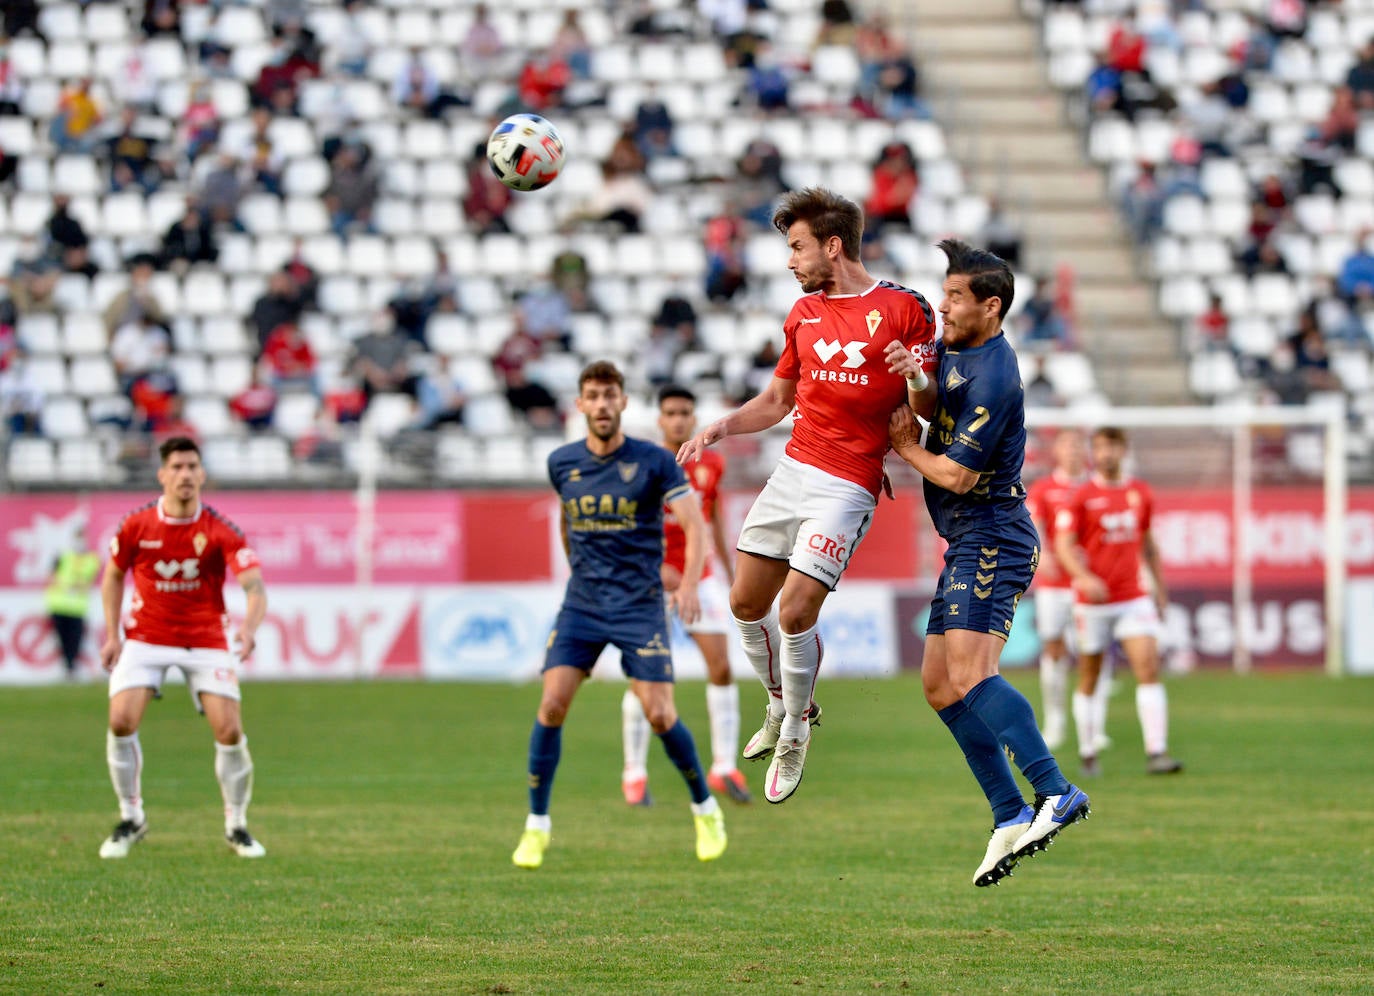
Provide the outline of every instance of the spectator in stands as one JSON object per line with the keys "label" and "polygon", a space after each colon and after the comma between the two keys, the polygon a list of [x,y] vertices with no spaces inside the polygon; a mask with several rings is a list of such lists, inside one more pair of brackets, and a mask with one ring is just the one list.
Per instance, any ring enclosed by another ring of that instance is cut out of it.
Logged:
{"label": "spectator in stands", "polygon": [[17,170],[17,157],[7,154],[4,148],[0,146],[0,188],[10,186]]}
{"label": "spectator in stands", "polygon": [[605,161],[610,171],[616,174],[643,174],[647,167],[647,157],[638,145],[635,124],[624,122],[608,153]]}
{"label": "spectator in stands", "polygon": [[873,114],[877,114],[879,78],[883,67],[901,54],[903,48],[890,31],[885,17],[880,13],[873,13],[856,30],[854,45],[860,66],[860,77],[858,85],[858,97],[873,108]]}
{"label": "spectator in stands", "polygon": [[342,236],[356,226],[371,232],[375,230],[372,223],[372,214],[380,189],[378,176],[371,163],[364,162],[360,149],[352,144],[345,144],[340,149],[330,166],[331,178],[322,198],[331,218],[331,226],[336,234]]}
{"label": "spectator in stands", "polygon": [[[1289,274],[1289,269],[1285,260],[1270,237],[1259,239],[1252,238],[1246,248],[1237,257],[1237,265],[1249,278],[1259,274]],[[1258,211],[1270,211],[1267,207],[1257,204],[1253,206]]]}
{"label": "spectator in stands", "polygon": [[1360,233],[1356,249],[1344,262],[1337,279],[1337,292],[1351,306],[1364,311],[1374,305],[1374,230],[1366,229]]}
{"label": "spectator in stands", "polygon": [[1031,357],[1031,376],[1025,380],[1025,407],[1030,408],[1043,408],[1062,407],[1065,403],[1046,373],[1046,361],[1043,354]]}
{"label": "spectator in stands", "polygon": [[770,229],[776,199],[787,187],[782,177],[782,157],[777,145],[763,139],[755,139],[748,144],[737,163],[733,195],[741,215],[761,228]]}
{"label": "spectator in stands", "polygon": [[216,225],[226,225],[236,230],[242,230],[242,225],[237,218],[239,206],[245,193],[242,165],[232,153],[221,152],[213,166],[206,171],[196,195],[210,222]]}
{"label": "spectator in stands", "polygon": [[1356,137],[1360,123],[1360,114],[1352,89],[1347,86],[1337,86],[1332,92],[1332,101],[1327,114],[1318,127],[1318,135],[1321,142],[1327,146],[1349,153],[1355,151]]}
{"label": "spectator in stands", "polygon": [[269,337],[273,330],[284,324],[295,324],[299,322],[303,309],[299,287],[289,272],[284,269],[273,272],[269,277],[266,291],[255,303],[250,317],[256,336],[259,353],[265,348]]}
{"label": "spectator in stands", "polygon": [[133,107],[125,107],[121,110],[119,130],[105,142],[110,165],[110,190],[116,192],[136,188],[147,194],[155,193],[169,170],[158,158],[156,140],[137,131],[138,115]]}
{"label": "spectator in stands", "polygon": [[1214,81],[1201,86],[1193,99],[1186,100],[1179,106],[1179,119],[1189,135],[1196,141],[1203,155],[1230,156],[1232,152],[1233,131],[1239,124],[1238,119],[1222,92],[1220,82]]}
{"label": "spectator in stands", "polygon": [[138,113],[157,114],[158,81],[148,60],[145,43],[130,45],[117,71],[109,80],[113,102],[122,107],[134,109]]}
{"label": "spectator in stands", "polygon": [[1121,204],[1137,243],[1147,245],[1162,228],[1164,196],[1158,184],[1154,164],[1142,160],[1138,165],[1136,176],[1126,185],[1121,194]]}
{"label": "spectator in stands", "polygon": [[1256,191],[1255,198],[1276,213],[1280,219],[1287,219],[1291,212],[1291,199],[1288,187],[1283,177],[1276,173],[1268,173],[1261,181]]}
{"label": "spectator in stands", "polygon": [[563,294],[568,301],[570,310],[575,313],[595,310],[590,298],[591,274],[585,257],[573,249],[565,248],[551,262],[550,277],[554,284]]}
{"label": "spectator in stands", "polygon": [[656,387],[675,382],[676,363],[681,354],[699,348],[696,311],[688,299],[679,294],[670,294],[665,297],[652,321],[645,356],[645,373],[651,385]]}
{"label": "spectator in stands", "polygon": [[417,380],[410,364],[417,351],[416,343],[386,320],[376,322],[370,330],[356,340],[348,365],[348,372],[359,379],[365,396],[369,402],[374,394],[398,392],[415,397]]}
{"label": "spectator in stands", "polygon": [[449,355],[439,354],[435,363],[419,380],[417,387],[417,413],[412,428],[424,430],[433,429],[441,425],[462,425],[467,400],[463,384],[454,374]]}
{"label": "spectator in stands", "polygon": [[421,49],[416,47],[411,49],[409,58],[400,68],[393,82],[391,94],[393,102],[401,109],[432,119],[439,119],[450,107],[461,106],[464,102],[455,95],[443,89],[437,76],[429,66]]}
{"label": "spectator in stands", "polygon": [[1343,194],[1334,176],[1334,166],[1341,156],[1340,150],[1322,140],[1320,129],[1316,127],[1309,129],[1304,140],[1294,152],[1298,165],[1297,185],[1299,194],[1309,194],[1325,190],[1338,197]]}
{"label": "spectator in stands", "polygon": [[1279,39],[1291,38],[1301,40],[1307,30],[1307,7],[1306,0],[1267,0],[1265,7],[1265,18],[1271,33]]}
{"label": "spectator in stands", "polygon": [[113,298],[103,314],[107,334],[113,336],[121,326],[140,322],[146,317],[151,323],[166,328],[170,327],[170,319],[152,291],[151,284],[155,272],[156,260],[151,254],[139,254],[129,260],[130,285]]}
{"label": "spectator in stands", "polygon": [[195,80],[190,84],[187,106],[181,117],[177,138],[177,144],[187,162],[194,162],[204,150],[214,145],[219,139],[221,122],[209,88],[204,80]]}
{"label": "spectator in stands", "polygon": [[536,50],[522,67],[518,81],[517,90],[520,101],[531,110],[541,114],[563,107],[564,92],[572,80],[572,71],[567,62],[547,50]]}
{"label": "spectator in stands", "polygon": [[721,212],[707,221],[704,236],[706,259],[705,292],[709,300],[718,303],[728,302],[738,293],[746,288],[748,281],[744,219],[738,214],[733,204],[727,203]]}
{"label": "spectator in stands", "polygon": [[641,219],[651,200],[652,193],[642,173],[616,170],[609,161],[604,161],[601,168],[602,182],[600,188],[585,201],[573,220],[591,221],[625,233],[640,233]]}
{"label": "spectator in stands", "polygon": [[782,113],[789,109],[790,80],[788,72],[775,53],[771,44],[764,42],[755,48],[752,63],[748,68],[744,93],[742,97],[744,102],[766,113]]}
{"label": "spectator in stands", "polygon": [[1242,13],[1248,25],[1248,32],[1245,38],[1230,50],[1231,57],[1237,61],[1244,70],[1268,73],[1272,65],[1276,47],[1276,40],[1267,23],[1252,12],[1247,11]]}
{"label": "spectator in stands", "polygon": [[909,146],[902,142],[891,142],[884,146],[872,167],[871,191],[864,205],[865,223],[865,235],[871,237],[879,235],[884,226],[892,225],[909,230],[911,226],[910,208],[919,188],[919,177],[916,159]]}
{"label": "spectator in stands", "polygon": [[181,0],[146,0],[140,26],[145,36],[150,38],[165,35],[179,38],[181,33],[180,16]]}
{"label": "spectator in stands", "polygon": [[34,314],[56,314],[58,310],[56,289],[61,270],[59,265],[50,259],[39,257],[16,262],[10,282],[10,296],[16,312],[19,317]]}
{"label": "spectator in stands", "polygon": [[286,322],[277,326],[269,335],[258,361],[259,368],[264,372],[266,382],[278,393],[298,388],[318,394],[317,363],[313,350],[299,326],[293,322]]}
{"label": "spectator in stands", "polygon": [[0,35],[7,37],[16,37],[26,31],[45,42],[46,38],[39,25],[39,12],[37,0],[6,0],[0,7]]}
{"label": "spectator in stands", "polygon": [[543,352],[551,349],[566,350],[571,346],[571,311],[568,300],[552,281],[541,280],[531,286],[518,297],[516,305],[518,322],[533,336],[540,341]]}
{"label": "spectator in stands", "polygon": [[122,392],[129,394],[134,383],[151,372],[164,368],[171,353],[171,339],[166,329],[156,325],[146,313],[117,329],[111,340],[109,349]]}
{"label": "spectator in stands", "polygon": [[277,393],[264,379],[261,369],[255,365],[252,371],[250,384],[230,399],[228,406],[232,414],[250,428],[256,430],[263,430],[271,427],[278,398]]}
{"label": "spectator in stands", "polygon": [[582,26],[579,11],[575,8],[569,8],[563,12],[563,19],[549,47],[551,59],[565,63],[577,79],[588,79],[591,74],[591,44]]}
{"label": "spectator in stands", "polygon": [[655,84],[650,83],[636,110],[633,131],[634,140],[644,159],[652,159],[662,156],[676,156],[677,152],[674,142],[674,121]]}
{"label": "spectator in stands", "polygon": [[298,21],[287,21],[273,27],[272,47],[268,58],[251,90],[251,96],[255,105],[272,107],[280,113],[294,114],[299,88],[302,82],[320,76],[319,47],[312,33]]}
{"label": "spectator in stands", "polygon": [[744,376],[744,396],[741,401],[757,395],[773,378],[780,356],[776,341],[770,338],[761,345],[750,358],[749,367]]}
{"label": "spectator in stands", "polygon": [[531,379],[526,368],[529,363],[541,355],[541,343],[517,322],[516,328],[502,344],[492,362],[493,367],[504,386],[504,394],[512,409],[522,415],[530,426],[538,430],[554,430],[561,422],[556,400],[545,386]]}
{"label": "spectator in stands", "polygon": [[853,47],[857,41],[858,27],[854,14],[846,0],[822,0],[820,7],[820,25],[812,44],[812,48],[823,46],[841,46],[847,48]]}
{"label": "spectator in stands", "polygon": [[1359,50],[1357,60],[1347,73],[1345,84],[1351,90],[1358,108],[1365,113],[1374,111],[1374,37],[1370,37]]}
{"label": "spectator in stands", "polygon": [[19,360],[0,371],[0,417],[9,434],[15,436],[37,434],[40,428],[40,415],[45,395],[26,374],[25,361]]}
{"label": "spectator in stands", "polygon": [[53,210],[45,227],[47,241],[45,251],[48,258],[63,265],[64,269],[79,270],[80,266],[72,267],[68,265],[68,254],[78,250],[81,254],[83,263],[90,240],[82,224],[70,211],[70,198],[67,194],[58,193],[53,196]]}
{"label": "spectator in stands", "polygon": [[204,215],[194,198],[188,198],[182,217],[171,225],[162,240],[160,261],[162,266],[183,275],[191,265],[199,263],[212,264],[218,259],[219,250],[213,229],[206,224]]}
{"label": "spectator in stands", "polygon": [[1211,293],[1206,311],[1196,317],[1193,324],[1192,347],[1201,351],[1210,351],[1225,350],[1230,348],[1229,332],[1230,320],[1223,306],[1222,298],[1215,293]]}
{"label": "spectator in stands", "polygon": [[99,125],[103,119],[103,114],[91,91],[92,82],[90,78],[82,78],[67,86],[60,95],[57,114],[53,117],[49,132],[50,139],[60,153],[89,154],[95,147],[99,138]]}
{"label": "spectator in stands", "polygon": [[1326,341],[1317,323],[1312,309],[1308,308],[1298,314],[1298,328],[1287,342],[1293,356],[1293,372],[1300,381],[1304,394],[1321,391],[1342,391],[1342,385],[1330,367],[1330,359]]}
{"label": "spectator in stands", "polygon": [[505,217],[513,198],[513,192],[494,175],[486,159],[484,146],[478,145],[466,165],[467,192],[462,201],[465,216],[477,235],[510,232]]}
{"label": "spectator in stands", "polygon": [[1126,100],[1122,74],[1106,62],[1099,60],[1084,81],[1084,92],[1090,115],[1096,117],[1111,113],[1120,113],[1129,121],[1134,121],[1135,109],[1134,104]]}
{"label": "spectator in stands", "polygon": [[8,47],[5,36],[0,32],[0,116],[18,116],[22,114],[21,106],[24,98],[25,88],[19,71],[14,65],[8,54]]}
{"label": "spectator in stands", "polygon": [[189,431],[193,439],[198,436],[193,427],[186,424],[183,414],[183,403],[176,380],[169,370],[163,368],[153,370],[135,380],[128,391],[132,406],[132,427],[139,431],[165,436],[171,431]]}
{"label": "spectator in stands", "polygon": [[475,83],[500,76],[499,71],[505,56],[506,48],[498,30],[491,21],[489,6],[479,2],[473,9],[473,19],[460,46],[460,64],[468,81]]}
{"label": "spectator in stands", "polygon": [[1055,351],[1069,346],[1069,329],[1057,306],[1055,280],[1048,274],[1036,278],[1034,282],[1034,292],[1024,305],[1019,321],[1021,337],[1018,345],[1022,351],[1038,352]]}
{"label": "spectator in stands", "polygon": [[979,238],[984,248],[1003,259],[1015,270],[1020,266],[1022,249],[1023,235],[1020,227],[1010,216],[999,198],[993,197],[988,200],[988,214],[980,231]]}
{"label": "spectator in stands", "polygon": [[283,172],[285,164],[283,157],[275,153],[273,145],[270,140],[260,140],[255,143],[249,156],[245,162],[246,179],[250,188],[278,197],[283,197]]}
{"label": "spectator in stands", "polygon": [[914,118],[925,119],[930,117],[930,112],[920,95],[920,82],[919,73],[909,53],[902,51],[882,64],[877,77],[878,97],[878,108],[887,117],[893,119]]}
{"label": "spectator in stands", "polygon": [[333,68],[338,72],[351,77],[359,77],[365,75],[372,52],[371,39],[364,25],[362,16],[368,5],[362,0],[347,0],[343,6],[344,14],[332,42]]}

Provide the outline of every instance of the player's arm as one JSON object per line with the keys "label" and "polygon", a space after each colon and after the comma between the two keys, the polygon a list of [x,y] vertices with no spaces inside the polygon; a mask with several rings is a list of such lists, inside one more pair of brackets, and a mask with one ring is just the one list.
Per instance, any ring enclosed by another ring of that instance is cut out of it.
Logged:
{"label": "player's arm", "polygon": [[1163,574],[1162,561],[1157,544],[1154,540],[1152,530],[1146,529],[1142,536],[1141,549],[1143,561],[1153,583],[1153,591],[1155,600],[1162,617],[1167,610],[1168,600],[1168,593]]}
{"label": "player's arm", "polygon": [[731,547],[728,541],[722,504],[718,499],[714,505],[710,525],[711,537],[715,552],[729,582],[733,583],[734,578]]}
{"label": "player's arm", "polygon": [[911,408],[901,404],[889,417],[889,437],[893,450],[926,479],[944,489],[957,494],[965,494],[978,483],[981,474],[955,462],[944,454],[932,454],[921,445],[921,428]]}
{"label": "player's arm", "polygon": [[[1042,553],[1040,566],[1044,577],[1051,578],[1056,578],[1067,573],[1060,562],[1056,548],[1057,544],[1052,542],[1047,545],[1042,545]],[[1049,525],[1040,506],[1036,504],[1031,510],[1032,522],[1039,536],[1043,538],[1049,534]]]}
{"label": "player's arm", "polygon": [[561,543],[566,557],[570,558],[571,551],[569,533],[568,515],[560,509],[559,520],[559,530]]}
{"label": "player's arm", "polygon": [[244,619],[235,635],[235,642],[240,660],[246,660],[251,654],[255,646],[255,634],[265,617],[267,606],[267,598],[260,568],[254,567],[239,572],[237,578],[246,595],[246,610]]}
{"label": "player's arm", "polygon": [[125,571],[118,567],[112,558],[107,562],[101,583],[101,597],[105,623],[105,640],[100,651],[101,666],[108,671],[113,669],[122,650],[121,614],[124,590]]}
{"label": "player's arm", "polygon": [[908,395],[907,399],[909,407],[927,423],[932,419],[938,399],[938,384],[928,376],[918,356],[897,339],[888,344],[884,354],[890,372],[899,374],[907,380]]}
{"label": "player's arm", "polygon": [[754,433],[771,427],[779,423],[791,412],[795,402],[797,382],[774,375],[764,390],[739,408],[712,423],[680,447],[677,456],[677,463],[685,464],[700,457],[702,450],[728,436]]}
{"label": "player's arm", "polygon": [[678,586],[671,596],[676,610],[682,621],[688,624],[696,622],[701,615],[697,589],[705,563],[706,547],[706,528],[695,493],[688,490],[685,494],[668,502],[668,507],[683,532],[685,547],[684,568]]}
{"label": "player's arm", "polygon": [[1071,579],[1073,586],[1090,602],[1099,603],[1105,601],[1107,594],[1106,584],[1089,568],[1084,552],[1078,543],[1077,527],[1073,520],[1073,513],[1067,509],[1061,511],[1057,519],[1058,530],[1054,543],[1054,551],[1057,561]]}

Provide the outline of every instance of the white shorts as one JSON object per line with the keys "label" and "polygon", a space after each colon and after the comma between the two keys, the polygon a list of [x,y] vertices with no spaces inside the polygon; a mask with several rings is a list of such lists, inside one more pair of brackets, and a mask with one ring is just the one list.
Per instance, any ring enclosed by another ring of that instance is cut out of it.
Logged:
{"label": "white shorts", "polygon": [[1075,605],[1074,612],[1079,652],[1083,654],[1098,654],[1103,652],[1115,641],[1144,636],[1159,638],[1160,620],[1156,604],[1151,597],[1144,595],[1127,601],[1102,604],[1079,603]]}
{"label": "white shorts", "polygon": [[126,639],[119,658],[109,677],[109,694],[111,698],[125,690],[145,687],[160,691],[168,668],[175,666],[183,672],[194,706],[201,711],[200,693],[209,693],[237,701],[241,700],[237,672],[237,660],[230,651],[217,649],[170,647]]}
{"label": "white shorts", "polygon": [[[700,617],[694,624],[682,624],[685,632],[689,634],[727,634],[733,631],[732,617],[729,608],[729,599],[728,590],[719,577],[713,574],[704,578],[700,581],[697,589],[700,607]],[[671,601],[671,593],[664,592],[670,615],[680,623]]]}
{"label": "white shorts", "polygon": [[1075,594],[1072,588],[1042,587],[1033,587],[1033,593],[1037,634],[1041,641],[1066,638],[1070,630],[1075,602]]}
{"label": "white shorts", "polygon": [[741,551],[787,562],[792,568],[815,579],[833,590],[871,523],[876,501],[865,488],[784,455],[746,516],[736,548]]}

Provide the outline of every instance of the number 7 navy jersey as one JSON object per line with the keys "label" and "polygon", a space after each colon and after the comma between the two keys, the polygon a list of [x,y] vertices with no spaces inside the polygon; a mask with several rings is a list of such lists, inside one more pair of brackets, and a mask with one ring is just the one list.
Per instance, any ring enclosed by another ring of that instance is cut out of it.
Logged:
{"label": "number 7 navy jersey", "polygon": [[936,345],[938,402],[925,444],[927,449],[979,474],[979,480],[969,492],[959,495],[926,481],[923,487],[927,508],[940,535],[948,541],[972,528],[1029,517],[1021,477],[1026,438],[1024,422],[1024,391],[1016,356],[1004,334],[999,334],[979,347],[960,350],[946,348],[943,341]]}

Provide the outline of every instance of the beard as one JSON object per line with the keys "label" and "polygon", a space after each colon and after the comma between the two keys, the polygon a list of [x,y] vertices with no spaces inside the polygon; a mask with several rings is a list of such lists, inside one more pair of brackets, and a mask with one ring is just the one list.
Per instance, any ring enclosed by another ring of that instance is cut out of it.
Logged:
{"label": "beard", "polygon": [[602,424],[591,418],[587,419],[589,432],[598,439],[604,442],[614,438],[620,428],[620,421],[618,417],[612,416]]}

